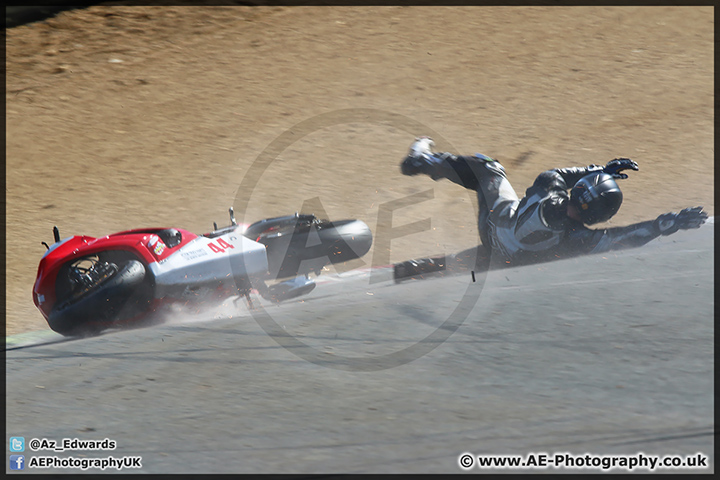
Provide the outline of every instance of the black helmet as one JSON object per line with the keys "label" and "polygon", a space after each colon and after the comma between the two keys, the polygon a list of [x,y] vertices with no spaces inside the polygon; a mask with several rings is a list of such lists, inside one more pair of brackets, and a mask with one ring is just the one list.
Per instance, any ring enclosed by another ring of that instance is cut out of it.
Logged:
{"label": "black helmet", "polygon": [[577,209],[584,224],[593,224],[609,220],[620,208],[623,198],[622,192],[614,179],[611,175],[601,172],[597,172],[582,177],[574,186],[571,191],[571,202]]}

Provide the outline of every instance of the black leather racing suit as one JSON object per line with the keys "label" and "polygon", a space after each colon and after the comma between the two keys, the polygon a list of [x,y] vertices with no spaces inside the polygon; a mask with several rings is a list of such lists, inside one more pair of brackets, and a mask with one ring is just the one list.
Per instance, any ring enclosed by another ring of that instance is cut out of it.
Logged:
{"label": "black leather racing suit", "polygon": [[491,248],[494,255],[500,254],[505,263],[527,263],[640,246],[661,235],[656,220],[642,222],[628,226],[599,229],[591,229],[567,216],[568,192],[581,177],[596,171],[602,171],[603,167],[594,165],[550,170],[541,173],[527,190],[524,198],[520,200],[512,188],[500,163],[485,155],[457,156],[447,153],[434,153],[423,157],[424,165],[419,169],[434,179],[446,178],[469,189],[476,191],[479,205],[478,226],[481,239],[486,248]]}

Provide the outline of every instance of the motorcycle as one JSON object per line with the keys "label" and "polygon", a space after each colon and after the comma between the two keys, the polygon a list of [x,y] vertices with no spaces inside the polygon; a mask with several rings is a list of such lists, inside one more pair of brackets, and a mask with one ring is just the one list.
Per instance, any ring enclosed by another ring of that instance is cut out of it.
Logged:
{"label": "motorcycle", "polygon": [[98,238],[76,235],[61,240],[57,226],[53,227],[54,244],[41,243],[48,249],[41,258],[33,291],[33,300],[52,330],[66,336],[95,335],[106,329],[139,323],[167,304],[201,304],[210,300],[219,300],[238,295],[244,296],[252,309],[252,293],[257,292],[262,298],[277,303],[310,293],[316,286],[309,274],[320,275],[324,267],[356,259],[368,252],[372,244],[372,235],[368,226],[360,220],[327,221],[304,213],[266,219],[248,225],[238,224],[230,207],[230,226],[218,229],[216,222],[212,232],[199,235],[180,228],[154,228],[127,230]]}

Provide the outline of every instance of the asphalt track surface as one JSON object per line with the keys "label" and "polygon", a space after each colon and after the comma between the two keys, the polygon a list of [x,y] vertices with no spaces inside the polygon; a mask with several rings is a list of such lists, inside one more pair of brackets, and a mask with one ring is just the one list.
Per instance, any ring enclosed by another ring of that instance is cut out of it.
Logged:
{"label": "asphalt track surface", "polygon": [[[464,472],[457,463],[461,454],[527,456],[532,453],[590,455],[708,456],[708,467],[691,472],[714,473],[714,221],[696,230],[663,237],[637,249],[477,274],[475,283],[470,274],[394,283],[382,268],[372,280],[366,273],[330,277],[303,300],[246,312],[243,303],[220,305],[198,317],[176,318],[163,325],[68,341],[49,334],[30,342],[10,338],[7,349],[7,436],[44,439],[111,439],[118,443],[113,451],[26,452],[26,462],[39,455],[81,458],[142,456],[142,468],[130,473],[285,473]],[[538,473],[603,471],[546,468],[480,469],[475,465],[470,472]],[[34,472],[73,473],[70,469],[54,468]]]}

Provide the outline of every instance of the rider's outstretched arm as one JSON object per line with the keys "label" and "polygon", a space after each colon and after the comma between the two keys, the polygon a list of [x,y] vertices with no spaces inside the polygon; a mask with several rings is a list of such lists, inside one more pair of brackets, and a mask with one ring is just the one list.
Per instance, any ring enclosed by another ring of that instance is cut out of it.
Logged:
{"label": "rider's outstretched arm", "polygon": [[615,250],[638,247],[643,245],[658,237],[663,233],[656,226],[656,220],[651,221],[646,221],[622,227],[614,227],[605,229],[589,230],[591,239],[586,245],[588,253],[600,253]]}
{"label": "rider's outstretched arm", "polygon": [[621,157],[609,161],[604,167],[592,164],[586,167],[576,167],[564,168],[552,170],[561,176],[565,182],[568,188],[573,188],[576,183],[583,177],[591,173],[602,172],[612,175],[616,179],[627,179],[628,175],[620,172],[627,170],[639,170],[638,164],[634,161],[628,158]]}
{"label": "rider's outstretched arm", "polygon": [[673,212],[661,215],[656,220],[646,221],[623,227],[616,227],[604,229],[593,230],[582,227],[570,232],[569,239],[571,244],[581,251],[588,253],[597,253],[641,246],[662,235],[669,235],[683,229],[690,229],[699,228],[709,216],[700,206],[683,209],[680,213]]}
{"label": "rider's outstretched arm", "polygon": [[581,178],[591,173],[604,171],[604,167],[602,166],[592,164],[585,167],[573,167],[553,169],[551,171],[555,172],[561,176],[570,190]]}

